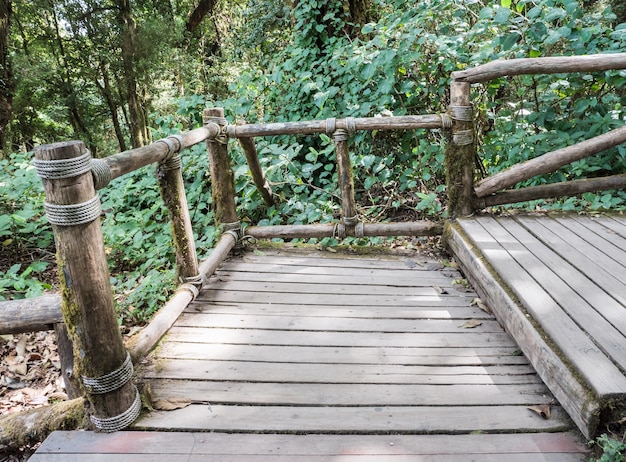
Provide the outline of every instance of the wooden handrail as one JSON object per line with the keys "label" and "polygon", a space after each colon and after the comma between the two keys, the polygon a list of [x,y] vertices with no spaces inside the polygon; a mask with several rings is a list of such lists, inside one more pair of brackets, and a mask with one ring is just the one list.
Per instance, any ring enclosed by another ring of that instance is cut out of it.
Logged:
{"label": "wooden handrail", "polygon": [[474,189],[476,197],[480,198],[509,187],[534,176],[555,171],[562,166],[581,159],[626,142],[626,125],[619,128],[571,146],[547,153],[541,156],[513,166],[506,170],[479,181]]}
{"label": "wooden handrail", "polygon": [[499,205],[515,203],[541,199],[576,195],[588,192],[592,192],[616,189],[626,189],[626,174],[603,177],[577,180],[528,187],[517,189],[501,191],[477,200],[477,207],[482,208]]}
{"label": "wooden handrail", "polygon": [[[111,179],[117,178],[145,166],[164,160],[169,155],[169,149],[166,143],[157,141],[146,146],[121,152],[101,159],[107,164],[111,172]],[[179,135],[183,141],[184,147],[189,147],[209,139],[215,138],[219,133],[219,127],[214,124],[210,124]]]}
{"label": "wooden handrail", "polygon": [[452,72],[451,76],[455,80],[460,82],[477,83],[489,81],[501,77],[528,74],[551,74],[558,73],[591,72],[626,69],[626,53],[617,53],[613,54],[602,54],[575,56],[555,57],[504,59],[494,61],[468,69]]}
{"label": "wooden handrail", "polygon": [[[292,122],[257,124],[235,125],[227,125],[228,136],[232,138],[257,137],[262,136],[289,135],[324,133],[332,134],[336,128],[350,132],[354,130],[406,130],[422,128],[429,129],[443,128],[442,116],[438,114],[426,115],[402,116],[343,119],[334,119]],[[333,129],[328,129],[331,124]],[[329,124],[330,120],[335,122]]]}

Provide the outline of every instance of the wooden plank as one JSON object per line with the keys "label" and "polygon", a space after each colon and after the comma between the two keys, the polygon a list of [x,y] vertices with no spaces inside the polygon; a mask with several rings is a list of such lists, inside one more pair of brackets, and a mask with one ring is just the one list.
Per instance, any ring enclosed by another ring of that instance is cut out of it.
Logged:
{"label": "wooden plank", "polygon": [[[237,455],[195,455],[179,454],[171,455],[167,454],[167,462],[240,462],[244,460],[248,462],[263,462],[284,461],[303,462],[328,461],[329,455],[290,455],[284,456],[280,454],[264,455],[249,454]],[[506,454],[507,462],[526,462],[530,460],[549,462],[566,462],[587,461],[585,457],[581,455],[551,453],[537,457],[534,453]],[[464,455],[449,455],[445,456],[433,455],[419,456],[420,462],[466,462],[468,457],[476,456],[483,462],[498,462],[502,460],[503,454],[490,454],[486,455],[473,453]],[[382,457],[393,462],[412,462],[415,456],[397,455],[364,455],[340,454],[332,457],[343,462],[379,462]],[[89,462],[155,462],[154,455],[138,454],[127,455],[115,454],[88,454]],[[86,454],[46,454],[44,458],[40,458],[35,455],[31,460],[35,462],[43,461],[50,462],[85,462]]]}
{"label": "wooden plank", "polygon": [[137,429],[169,428],[173,430],[192,430],[243,432],[265,431],[290,433],[311,432],[368,432],[404,432],[416,434],[443,432],[452,433],[486,431],[510,432],[529,431],[562,431],[568,428],[566,415],[560,407],[553,406],[550,419],[544,419],[523,406],[431,406],[399,407],[386,406],[374,407],[319,407],[199,405],[193,404],[185,408],[166,412],[150,412],[139,419],[133,427]]}
{"label": "wooden plank", "polygon": [[206,313],[244,315],[252,313],[269,316],[283,316],[298,313],[302,316],[311,317],[334,318],[338,317],[345,318],[364,318],[371,319],[375,318],[398,319],[491,319],[494,317],[477,307],[476,302],[471,306],[464,306],[448,307],[440,305],[435,306],[396,307],[391,308],[376,306],[368,306],[348,307],[336,305],[329,305],[323,306],[294,304],[290,305],[265,304],[257,303],[229,303],[225,302],[213,303],[198,302],[190,304],[186,311],[190,313]]}
{"label": "wooden plank", "polygon": [[498,223],[489,217],[481,217],[480,220],[461,221],[462,228],[470,234],[488,260],[523,304],[528,311],[561,350],[564,355],[577,369],[599,396],[608,396],[622,393],[626,386],[626,379],[612,362],[578,326],[527,271],[525,267],[543,268],[541,262],[532,255]]}
{"label": "wooden plank", "polygon": [[550,391],[541,383],[525,384],[458,384],[444,385],[420,384],[404,385],[390,384],[386,385],[370,384],[318,384],[314,385],[298,383],[259,383],[224,381],[192,381],[174,380],[151,380],[152,398],[161,399],[172,397],[184,397],[195,403],[260,405],[271,404],[275,405],[344,406],[384,405],[389,406],[456,406],[479,405],[491,406],[500,405],[526,405],[530,406],[552,402]]}
{"label": "wooden plank", "polygon": [[390,347],[464,347],[470,345],[477,347],[488,347],[515,346],[510,336],[504,333],[481,334],[467,331],[456,333],[450,333],[446,335],[427,333],[420,334],[394,333],[373,333],[365,334],[346,332],[310,332],[306,333],[289,331],[272,331],[247,329],[243,330],[182,327],[174,326],[169,332],[168,337],[169,341],[180,341],[196,343],[215,343],[249,345],[286,345],[319,346]]}
{"label": "wooden plank", "polygon": [[445,275],[441,272],[430,272],[410,273],[406,275],[400,273],[396,276],[383,276],[370,274],[366,275],[353,275],[351,269],[348,276],[345,269],[339,274],[310,274],[299,272],[287,272],[283,273],[275,272],[270,273],[261,268],[259,272],[227,271],[218,271],[209,283],[220,282],[246,281],[263,282],[307,283],[312,284],[348,284],[360,287],[366,285],[370,286],[405,287],[424,287],[439,286],[450,288],[454,286],[454,281],[461,279],[460,274],[456,279]]}
{"label": "wooden plank", "polygon": [[[615,256],[613,252],[618,252],[620,263],[624,265],[624,258],[626,255],[626,238],[617,233],[612,229],[605,226],[603,222],[593,217],[574,215],[569,218],[570,220],[574,220],[590,230],[596,237],[601,238],[604,242],[600,241],[600,245],[594,246],[602,250],[610,256]],[[605,251],[601,246],[607,246]],[[619,223],[613,220],[612,220],[613,223]],[[582,233],[580,237],[584,237]]]}
{"label": "wooden plank", "polygon": [[608,233],[606,228],[594,220],[589,217],[583,216],[573,216],[568,218],[562,217],[557,218],[563,223],[566,223],[567,226],[592,245],[599,250],[622,265],[626,267],[626,239],[615,233]]}
{"label": "wooden plank", "polygon": [[[584,435],[588,438],[594,437],[599,421],[600,407],[598,401],[589,391],[587,385],[583,384],[561,357],[553,348],[553,344],[538,331],[535,324],[510,293],[508,288],[503,287],[502,281],[496,274],[492,266],[488,264],[476,245],[467,236],[462,225],[474,219],[459,220],[457,226],[449,226],[447,233],[447,243],[457,260],[480,295],[492,308],[495,315],[515,339],[524,353],[541,377]],[[498,246],[492,250],[498,251]],[[488,245],[483,241],[483,246]]]}
{"label": "wooden plank", "polygon": [[413,296],[422,297],[435,297],[441,294],[441,289],[434,287],[385,286],[381,285],[335,284],[330,283],[326,284],[317,284],[286,282],[228,281],[216,281],[212,281],[203,288],[203,294],[215,290],[219,291],[236,288],[237,290],[249,292],[260,292],[310,294],[315,295],[319,294],[332,295],[336,294],[347,295],[357,295],[361,296],[374,295],[378,296],[387,295],[411,297]]}
{"label": "wooden plank", "polygon": [[393,259],[383,256],[379,258],[366,258],[358,256],[351,257],[343,252],[338,256],[334,254],[331,256],[321,256],[314,257],[308,252],[304,255],[295,257],[286,255],[257,255],[249,253],[242,257],[243,263],[256,263],[266,265],[289,265],[328,268],[358,268],[382,270],[389,270],[418,271],[421,269],[430,270],[443,268],[443,265],[422,259],[411,258]]}
{"label": "wooden plank", "polygon": [[269,292],[247,292],[224,289],[220,290],[203,290],[196,300],[202,302],[259,303],[271,303],[297,305],[313,305],[370,306],[374,305],[391,307],[432,306],[438,304],[442,306],[468,306],[475,297],[462,294],[411,295],[403,296],[390,295],[330,294],[277,293]]}
{"label": "wooden plank", "polygon": [[146,367],[145,377],[150,378],[233,381],[299,383],[351,383],[358,384],[369,383],[392,384],[458,384],[497,383],[504,384],[537,383],[537,378],[534,369],[527,365],[485,366],[438,366],[404,365],[338,364],[267,363],[239,361],[219,361],[166,359],[158,361],[157,365]]}
{"label": "wooden plank", "polygon": [[[539,238],[564,259],[584,273],[586,277],[593,281],[622,305],[626,305],[626,285],[620,277],[626,270],[605,254],[591,246],[582,238],[570,230],[561,222],[550,219],[538,220],[530,218],[519,218],[520,222],[530,229]],[[592,293],[600,292],[595,289]],[[602,305],[598,302],[597,307]]]}
{"label": "wooden plank", "polygon": [[[408,261],[403,266],[389,269],[365,267],[349,267],[350,276],[367,278],[368,277],[395,278],[403,280],[418,279],[425,277],[444,277],[455,278],[460,276],[459,272],[451,267],[445,267],[439,263],[423,263]],[[272,273],[291,274],[342,276],[346,275],[346,267],[320,266],[320,267],[302,264],[298,265],[294,264],[287,265],[274,263],[263,263],[259,261],[251,262],[246,262],[242,260],[232,260],[222,263],[217,272],[259,273],[274,274]],[[407,265],[414,265],[413,268]]]}
{"label": "wooden plank", "polygon": [[159,349],[158,358],[221,360],[242,360],[263,362],[310,363],[357,364],[393,364],[416,365],[435,365],[444,363],[451,366],[458,365],[499,365],[528,364],[527,360],[516,347],[458,348],[437,348],[327,347],[249,345],[245,350],[238,345],[170,342],[164,342]]}
{"label": "wooden plank", "polygon": [[624,217],[612,216],[602,216],[598,217],[594,217],[593,219],[607,228],[609,233],[614,233],[618,235],[623,238],[626,238],[626,220]]}
{"label": "wooden plank", "polygon": [[41,458],[60,454],[68,456],[99,453],[103,455],[127,455],[132,458],[137,455],[200,456],[247,456],[253,455],[279,457],[310,456],[335,457],[339,460],[344,460],[343,455],[379,457],[401,456],[456,455],[464,457],[471,454],[510,456],[521,454],[526,456],[528,460],[550,460],[542,458],[551,455],[587,455],[588,449],[570,433],[471,434],[447,435],[334,435],[235,434],[224,433],[125,431],[108,434],[89,432],[68,432],[58,431],[51,434],[41,446],[32,460],[63,460]]}
{"label": "wooden plank", "polygon": [[609,296],[576,269],[549,248],[537,240],[520,225],[511,219],[500,218],[499,222],[504,227],[546,266],[535,266],[527,267],[527,271],[532,275],[561,307],[584,331],[588,332],[598,345],[603,348],[606,354],[622,367],[626,369],[626,308]]}
{"label": "wooden plank", "polygon": [[[294,330],[292,331],[360,332],[410,332],[419,333],[438,332],[442,333],[451,332],[458,332],[465,324],[463,320],[433,319],[387,319],[377,318],[371,319],[334,317],[330,318],[298,316],[271,316],[239,315],[192,313],[188,312],[180,316],[175,325],[182,327],[203,327],[249,329]],[[496,320],[482,319],[479,324],[471,329],[475,332],[502,332],[502,328]]]}

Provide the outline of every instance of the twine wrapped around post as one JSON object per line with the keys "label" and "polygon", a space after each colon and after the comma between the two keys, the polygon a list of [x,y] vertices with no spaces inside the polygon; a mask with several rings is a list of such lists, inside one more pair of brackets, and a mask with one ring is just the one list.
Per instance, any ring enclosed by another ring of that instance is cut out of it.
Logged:
{"label": "twine wrapped around post", "polygon": [[[218,224],[238,222],[235,204],[235,196],[234,173],[231,167],[227,147],[227,142],[221,142],[219,137],[215,140],[209,139],[207,142],[213,201],[215,205],[215,219]],[[209,108],[204,110],[203,115],[203,124],[217,123],[222,129],[222,133],[226,132],[225,128],[227,124],[224,114],[223,108]]]}
{"label": "twine wrapped around post", "polygon": [[449,212],[451,217],[466,216],[470,215],[474,212],[473,198],[474,163],[476,156],[476,150],[472,108],[470,100],[470,84],[453,81],[450,90],[450,105],[448,109],[449,115],[452,120],[451,137],[447,145],[445,161]]}
{"label": "twine wrapped around post", "polygon": [[[37,170],[41,176],[46,196],[46,209],[54,229],[61,286],[63,295],[61,309],[69,335],[74,345],[75,356],[74,375],[88,377],[107,377],[127,362],[127,353],[124,348],[115,313],[100,221],[100,202],[95,189],[91,169],[91,160],[82,141],[72,141],[36,147],[35,151]],[[137,390],[130,380],[131,372],[126,364],[120,374],[114,373],[119,379],[116,383],[100,390],[86,389],[87,397],[91,405],[92,422],[99,428],[106,431],[120,430],[131,423],[138,415],[136,400]],[[106,428],[98,426],[100,422],[107,422]]]}

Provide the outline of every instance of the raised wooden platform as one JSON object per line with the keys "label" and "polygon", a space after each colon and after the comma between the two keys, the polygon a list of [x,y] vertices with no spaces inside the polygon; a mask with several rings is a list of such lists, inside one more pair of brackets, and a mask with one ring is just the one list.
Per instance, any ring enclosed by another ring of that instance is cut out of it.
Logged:
{"label": "raised wooden platform", "polygon": [[460,220],[450,226],[447,233],[449,245],[475,288],[493,309],[497,317],[513,336],[542,378],[585,435],[589,437],[609,423],[625,417],[626,412],[626,218],[620,217],[548,216],[520,215],[508,217],[483,216]]}
{"label": "raised wooden platform", "polygon": [[[188,460],[250,461],[291,460],[376,461],[380,460],[463,461],[474,459],[485,461],[581,461],[589,457],[570,420],[513,341],[494,318],[475,303],[476,293],[464,286],[460,271],[414,254],[367,256],[291,250],[267,250],[246,253],[222,265],[214,279],[171,329],[140,373],[151,388],[153,399],[188,398],[192,404],[182,410],[146,412],[133,426],[134,431],[106,435],[87,432],[55,433],[41,447],[32,461],[97,460],[101,461]],[[528,407],[550,404],[551,416],[546,420]]]}

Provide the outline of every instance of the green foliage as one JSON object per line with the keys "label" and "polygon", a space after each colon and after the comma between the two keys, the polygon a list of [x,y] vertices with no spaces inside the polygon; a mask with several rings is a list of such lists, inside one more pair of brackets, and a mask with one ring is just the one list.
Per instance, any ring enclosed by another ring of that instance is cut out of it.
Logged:
{"label": "green foliage", "polygon": [[621,441],[606,434],[603,434],[595,439],[597,440],[591,442],[591,444],[595,445],[602,453],[601,457],[596,459],[591,460],[595,462],[623,462],[626,458],[626,444],[623,437]]}
{"label": "green foliage", "polygon": [[49,262],[53,261],[53,234],[43,215],[43,193],[40,181],[30,163],[29,154],[18,154],[8,159],[0,159],[0,262],[0,300],[36,296],[51,286],[38,280],[48,267]]}

